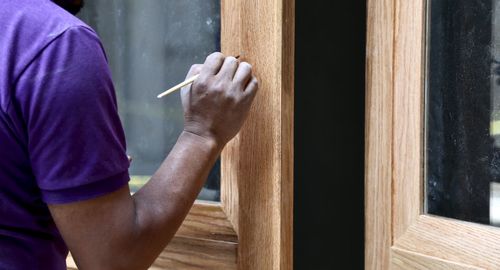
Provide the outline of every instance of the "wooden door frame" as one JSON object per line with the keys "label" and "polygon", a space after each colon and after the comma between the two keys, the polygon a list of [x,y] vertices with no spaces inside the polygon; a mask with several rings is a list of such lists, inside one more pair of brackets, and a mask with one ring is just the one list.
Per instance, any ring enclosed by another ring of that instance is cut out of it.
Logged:
{"label": "wooden door frame", "polygon": [[425,0],[368,0],[367,72],[366,136],[365,217],[365,269],[498,269],[500,265],[500,229],[488,226],[424,214],[424,182],[423,178],[424,118],[425,40],[425,24]]}

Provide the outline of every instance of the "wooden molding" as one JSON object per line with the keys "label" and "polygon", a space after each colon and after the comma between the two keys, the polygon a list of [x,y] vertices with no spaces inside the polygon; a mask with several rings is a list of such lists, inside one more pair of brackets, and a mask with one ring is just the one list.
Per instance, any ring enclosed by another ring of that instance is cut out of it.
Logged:
{"label": "wooden molding", "polygon": [[393,200],[392,205],[393,213],[392,220],[393,239],[400,237],[410,225],[414,223],[423,210],[423,158],[424,128],[423,124],[424,110],[424,91],[423,76],[425,68],[423,59],[424,43],[423,37],[425,26],[424,12],[425,0],[414,0],[410,1],[396,0],[395,17],[394,61],[393,66],[394,72],[393,143],[393,186]]}
{"label": "wooden molding", "polygon": [[237,269],[237,243],[229,242],[216,241],[183,237],[175,237],[157,259],[150,269],[233,269]]}
{"label": "wooden molding", "polygon": [[391,247],[391,260],[392,262],[391,269],[397,270],[398,269],[404,270],[405,269],[426,270],[430,269],[437,270],[478,270],[483,269],[467,265],[444,260],[434,257],[423,255],[422,254],[400,249],[396,247]]}
{"label": "wooden molding", "polygon": [[500,229],[490,226],[444,218],[425,215],[421,215],[395,243],[394,247],[403,250],[454,262],[458,263],[486,269],[500,269]]}
{"label": "wooden molding", "polygon": [[225,149],[222,156],[222,203],[224,210],[235,227],[239,240],[238,269],[292,269],[292,263],[293,151],[293,101],[294,1],[278,0],[253,1],[233,0],[222,1],[222,48],[224,53],[232,55],[240,54],[242,60],[252,63],[254,72],[259,79],[259,92],[254,102],[250,116],[239,134]]}
{"label": "wooden molding", "polygon": [[365,149],[365,260],[365,269],[388,269],[390,256],[389,249],[392,243],[392,208],[392,125],[393,89],[392,81],[393,77],[393,34],[394,22],[393,15],[394,0],[369,0],[367,4],[368,10],[367,52],[366,83],[366,123],[365,132],[366,136]]}
{"label": "wooden molding", "polygon": [[229,221],[220,204],[218,203],[201,201],[197,201],[193,206],[188,215],[179,229],[176,236],[182,237],[204,239],[216,241],[221,241],[234,243],[238,243],[238,238],[232,224]]}

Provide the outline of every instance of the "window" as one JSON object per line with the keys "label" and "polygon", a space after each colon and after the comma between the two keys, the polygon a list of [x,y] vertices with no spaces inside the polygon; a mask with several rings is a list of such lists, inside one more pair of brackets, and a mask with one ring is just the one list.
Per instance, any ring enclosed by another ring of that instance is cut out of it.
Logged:
{"label": "window", "polygon": [[[491,45],[494,28],[492,17],[494,1],[415,0],[411,1],[369,1],[367,61],[368,92],[367,99],[367,159],[365,204],[366,208],[366,253],[365,268],[373,269],[499,269],[500,228],[477,223],[488,223],[488,207],[479,209],[475,203],[476,195],[482,195],[480,200],[488,201],[490,196],[474,189],[475,181],[491,182],[494,178],[488,175],[492,164],[485,161],[485,149],[494,145],[495,135],[491,133],[491,125],[496,119],[488,101],[495,86],[491,68],[494,49]],[[445,199],[429,197],[436,191],[432,180],[450,189],[441,193]],[[464,193],[451,201],[446,197],[457,191]],[[466,209],[468,204],[460,205],[467,200],[477,209]],[[452,205],[453,212],[442,211],[446,205]],[[455,211],[458,206],[463,207],[461,211]],[[430,24],[426,24],[426,18],[430,18]]]}
{"label": "window", "polygon": [[[119,112],[126,134],[128,154],[134,158],[130,168],[131,178],[130,185],[132,192],[137,191],[151,176],[159,166],[174,145],[183,127],[183,112],[178,92],[158,100],[156,95],[183,80],[186,74],[192,64],[204,62],[206,56],[215,51],[220,51],[220,0],[162,1],[106,0],[87,0],[79,17],[97,31],[105,48],[111,69],[117,95]],[[199,199],[220,201],[220,161],[217,161],[208,178],[204,188],[199,195]]]}

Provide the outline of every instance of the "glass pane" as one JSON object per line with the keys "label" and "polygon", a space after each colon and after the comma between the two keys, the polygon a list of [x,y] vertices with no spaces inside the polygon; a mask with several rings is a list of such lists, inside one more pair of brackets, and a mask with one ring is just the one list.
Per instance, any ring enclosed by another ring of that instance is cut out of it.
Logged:
{"label": "glass pane", "polygon": [[426,107],[426,206],[428,213],[463,220],[486,224],[500,225],[500,64],[500,0],[431,0],[428,6],[428,49]]}
{"label": "glass pane", "polygon": [[[220,0],[150,0],[146,1],[128,0],[86,0],[79,17],[97,31],[104,45],[112,72],[118,99],[119,113],[126,133],[128,154],[133,158],[130,170],[131,178],[130,187],[134,193],[146,182],[159,166],[174,145],[183,127],[183,116],[179,93],[175,93],[160,100],[155,97],[160,93],[183,80],[190,66],[195,63],[202,63],[207,55],[214,51],[220,51]],[[213,200],[219,201],[220,177],[220,162],[216,163],[198,199]]]}

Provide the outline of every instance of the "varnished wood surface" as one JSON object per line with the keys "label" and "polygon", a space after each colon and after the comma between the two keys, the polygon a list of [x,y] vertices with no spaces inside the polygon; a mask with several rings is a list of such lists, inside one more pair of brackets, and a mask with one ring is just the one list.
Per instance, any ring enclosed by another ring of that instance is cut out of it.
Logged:
{"label": "varnished wood surface", "polygon": [[423,37],[425,25],[424,14],[424,0],[396,0],[394,60],[394,104],[393,121],[394,125],[393,132],[393,171],[394,175],[393,190],[393,238],[396,239],[402,235],[410,225],[414,223],[422,211],[423,201],[423,156],[424,128],[423,124],[424,110],[423,98],[424,94],[423,76],[425,68],[423,59],[424,43]]}
{"label": "varnished wood surface", "polygon": [[165,250],[157,259],[150,269],[233,269],[237,269],[237,243],[216,241],[200,239],[196,239],[183,237],[175,237],[169,244]]}
{"label": "varnished wood surface", "polygon": [[188,215],[179,229],[176,236],[221,241],[237,243],[238,241],[236,233],[219,203],[214,203],[201,201],[197,201],[193,206]]}
{"label": "varnished wood surface", "polygon": [[393,247],[391,256],[392,262],[391,269],[396,270],[404,270],[408,269],[423,270],[430,270],[428,269],[437,270],[479,270],[484,268],[480,268],[467,265],[444,260],[434,257],[423,255],[419,253],[411,252],[397,248]]}
{"label": "varnished wood surface", "polygon": [[375,269],[379,270],[388,269],[390,261],[391,233],[392,222],[391,217],[392,181],[392,143],[393,71],[393,16],[394,0],[369,0],[367,4],[368,10],[367,27],[366,110],[365,175],[365,269],[370,270]]}
{"label": "varnished wood surface", "polygon": [[239,269],[292,269],[292,259],[293,155],[293,51],[294,1],[273,0],[255,1],[232,0],[222,2],[222,51],[227,54],[240,55],[242,60],[250,62],[259,81],[259,91],[252,108],[249,118],[240,133],[226,148],[222,156],[222,196],[223,206],[237,233],[239,241],[238,264]]}
{"label": "varnished wood surface", "polygon": [[395,243],[396,248],[457,263],[487,269],[500,269],[500,229],[494,227],[433,216],[421,215]]}

